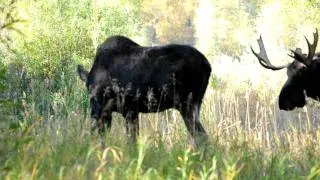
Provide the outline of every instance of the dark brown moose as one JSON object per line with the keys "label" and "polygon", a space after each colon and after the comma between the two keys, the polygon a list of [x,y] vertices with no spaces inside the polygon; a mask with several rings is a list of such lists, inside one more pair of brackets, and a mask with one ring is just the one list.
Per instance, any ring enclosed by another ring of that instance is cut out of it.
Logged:
{"label": "dark brown moose", "polygon": [[320,99],[320,53],[315,53],[318,41],[318,31],[317,28],[315,33],[313,33],[314,42],[311,44],[307,38],[305,37],[308,47],[308,54],[303,54],[300,48],[298,48],[294,51],[295,50],[290,50],[292,54],[288,55],[294,59],[294,61],[286,65],[280,66],[276,66],[272,65],[268,58],[264,45],[263,41],[261,37],[257,40],[260,48],[260,53],[256,53],[251,47],[252,52],[257,58],[259,62],[264,68],[274,70],[279,70],[287,67],[287,74],[288,78],[281,91],[279,97],[279,108],[283,110],[292,110],[297,107],[303,107],[306,103],[306,96],[314,99],[319,101]]}
{"label": "dark brown moose", "polygon": [[210,65],[205,56],[194,48],[186,45],[179,45],[173,44],[164,46],[144,47],[123,36],[112,36],[105,40],[105,42],[98,47],[92,68],[89,73],[80,65],[78,65],[78,71],[80,78],[85,82],[89,94],[91,109],[91,117],[96,119],[98,130],[101,133],[105,131],[105,126],[110,130],[112,118],[112,112],[117,112],[124,115],[127,133],[131,136],[134,142],[139,132],[139,128],[138,113],[159,112],[170,108],[174,108],[178,110],[182,116],[188,131],[197,142],[200,136],[202,140],[207,139],[207,135],[199,119],[199,113],[203,97],[207,87],[211,69]]}

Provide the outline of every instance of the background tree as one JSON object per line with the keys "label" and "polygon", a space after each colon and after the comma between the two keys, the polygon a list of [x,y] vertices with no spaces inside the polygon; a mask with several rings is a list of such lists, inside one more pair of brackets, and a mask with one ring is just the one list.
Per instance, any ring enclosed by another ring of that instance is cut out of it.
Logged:
{"label": "background tree", "polygon": [[16,86],[21,78],[22,72],[14,66],[8,64],[11,62],[6,62],[6,57],[12,55],[10,54],[15,53],[13,46],[14,42],[12,40],[12,34],[15,33],[19,34],[21,36],[23,34],[17,26],[25,21],[19,16],[17,8],[19,1],[15,0],[11,0],[7,1],[1,1],[0,4],[0,118],[2,122],[8,119],[12,113],[16,113],[16,109],[19,105],[17,102],[17,97],[15,93],[12,93],[12,89],[20,88],[20,86]]}
{"label": "background tree", "polygon": [[193,0],[188,0],[184,1],[178,0],[168,0],[160,1],[152,0],[150,1],[144,1],[142,5],[142,13],[144,23],[148,29],[149,36],[149,40],[150,40],[157,44],[176,43],[195,44],[194,33],[194,24],[193,20],[195,7],[197,6],[197,1]]}

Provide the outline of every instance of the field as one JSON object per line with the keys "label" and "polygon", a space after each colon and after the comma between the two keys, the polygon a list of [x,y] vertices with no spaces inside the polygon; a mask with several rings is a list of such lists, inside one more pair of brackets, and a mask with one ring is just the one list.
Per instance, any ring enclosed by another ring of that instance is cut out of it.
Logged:
{"label": "field", "polygon": [[[317,11],[316,1],[291,3],[287,0],[277,1],[246,2],[234,11],[227,11],[230,7],[221,1],[213,2],[202,0],[197,4],[191,0],[178,4],[186,8],[171,9],[178,1],[169,1],[174,5],[153,1],[111,1],[105,7],[103,1],[80,0],[76,1],[46,0],[35,2],[9,0],[14,3],[1,2],[0,6],[13,9],[0,12],[0,22],[13,20],[4,15],[13,13],[13,17],[21,18],[21,24],[0,28],[0,144],[0,179],[152,179],[320,179],[320,109],[319,102],[308,99],[308,105],[290,112],[280,111],[278,107],[278,95],[282,86],[286,80],[286,71],[273,72],[262,68],[256,61],[250,51],[250,45],[257,49],[256,40],[259,33],[263,33],[270,57],[276,65],[291,61],[287,58],[288,48],[298,47],[307,48],[303,35],[310,37],[315,27],[319,27]],[[209,136],[209,144],[205,147],[193,147],[182,119],[178,111],[172,109],[157,114],[139,114],[140,134],[137,144],[130,143],[125,133],[124,120],[119,114],[114,113],[111,132],[100,136],[96,132],[91,133],[91,119],[87,92],[85,86],[76,73],[76,64],[82,64],[89,68],[97,46],[107,37],[115,34],[125,35],[145,46],[170,43],[183,43],[192,44],[207,56],[212,66],[212,73],[202,106],[200,119]],[[185,22],[187,13],[192,14],[192,25],[171,24],[166,21]],[[167,9],[171,16],[161,19],[162,15],[154,13],[157,8],[161,10]],[[198,21],[204,18],[202,12],[211,13],[213,18],[209,17],[204,21]],[[301,9],[308,9],[311,15],[299,14]],[[219,11],[214,10],[225,6],[229,8]],[[210,31],[206,27],[220,27]],[[158,36],[153,36],[151,26]],[[294,25],[301,23],[301,29]],[[182,33],[176,29],[184,28]]]}
{"label": "field", "polygon": [[[32,106],[25,108],[24,116],[26,120],[1,129],[0,159],[1,169],[1,177],[7,179],[129,179],[314,179],[320,175],[319,157],[319,109],[315,107],[307,107],[290,112],[279,112],[277,105],[277,96],[275,92],[270,91],[258,94],[256,90],[252,90],[252,85],[243,85],[241,89],[233,89],[230,84],[221,84],[220,87],[209,87],[206,94],[201,115],[201,120],[210,137],[210,142],[207,148],[193,149],[189,142],[188,135],[178,111],[172,110],[157,114],[144,114],[140,115],[141,135],[137,144],[129,144],[124,129],[123,118],[115,113],[111,132],[102,138],[95,134],[90,133],[90,120],[81,109],[69,112],[67,117],[61,117],[57,114],[51,115],[49,119],[37,118]],[[67,103],[69,97],[62,97],[56,103],[61,105]]]}

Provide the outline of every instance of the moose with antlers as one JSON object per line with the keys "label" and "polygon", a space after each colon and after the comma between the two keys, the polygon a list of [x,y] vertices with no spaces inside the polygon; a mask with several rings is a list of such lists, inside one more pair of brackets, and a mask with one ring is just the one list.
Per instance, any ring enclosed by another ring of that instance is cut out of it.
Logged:
{"label": "moose with antlers", "polygon": [[288,56],[293,57],[294,61],[286,65],[280,66],[276,66],[272,65],[268,58],[264,45],[263,41],[261,37],[257,40],[260,49],[260,53],[256,53],[251,46],[252,53],[257,57],[259,62],[264,68],[274,70],[279,70],[287,67],[287,74],[288,78],[281,91],[279,97],[279,108],[282,110],[292,110],[297,107],[303,107],[306,103],[306,96],[314,99],[320,101],[320,84],[318,81],[320,77],[320,53],[315,53],[318,41],[318,31],[317,28],[315,33],[313,33],[314,41],[312,45],[306,37],[305,38],[308,45],[308,54],[303,54],[300,48],[298,48],[294,51],[295,50],[289,50],[293,53]]}

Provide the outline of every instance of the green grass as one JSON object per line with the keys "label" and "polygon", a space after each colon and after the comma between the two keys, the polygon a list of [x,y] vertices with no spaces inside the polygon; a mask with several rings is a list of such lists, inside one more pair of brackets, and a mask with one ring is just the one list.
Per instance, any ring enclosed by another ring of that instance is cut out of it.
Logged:
{"label": "green grass", "polygon": [[208,147],[195,149],[191,147],[186,129],[178,112],[173,110],[157,114],[141,114],[140,119],[141,126],[140,137],[137,144],[130,144],[124,131],[123,119],[119,114],[114,114],[112,130],[103,137],[90,133],[90,120],[84,114],[82,109],[72,109],[63,116],[65,101],[71,101],[69,97],[61,96],[59,101],[54,101],[57,111],[48,119],[42,118],[48,116],[40,116],[32,105],[25,104],[24,120],[13,123],[2,123],[0,137],[0,179],[316,179],[320,177],[320,151],[319,139],[320,131],[308,124],[316,112],[317,108],[308,107],[303,110],[298,110],[282,118],[272,99],[276,95],[266,96],[264,105],[258,105],[260,101],[257,94],[252,92],[246,95],[232,91],[214,90],[210,88],[207,92],[201,113],[202,121],[209,135],[210,141]]}

